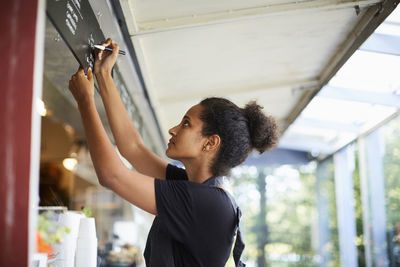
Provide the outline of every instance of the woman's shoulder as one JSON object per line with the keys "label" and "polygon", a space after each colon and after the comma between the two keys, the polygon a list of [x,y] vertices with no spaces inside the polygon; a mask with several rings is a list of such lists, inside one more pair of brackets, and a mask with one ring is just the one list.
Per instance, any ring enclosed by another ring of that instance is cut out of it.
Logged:
{"label": "woman's shoulder", "polygon": [[187,181],[188,179],[188,177],[185,169],[181,168],[171,164],[168,164],[166,170],[166,180],[182,180]]}
{"label": "woman's shoulder", "polygon": [[234,197],[225,189],[214,186],[210,186],[202,184],[192,182],[188,182],[193,200],[197,203],[197,205],[201,206],[207,209],[213,209],[222,211],[226,214],[227,213],[235,213],[235,211],[237,206]]}

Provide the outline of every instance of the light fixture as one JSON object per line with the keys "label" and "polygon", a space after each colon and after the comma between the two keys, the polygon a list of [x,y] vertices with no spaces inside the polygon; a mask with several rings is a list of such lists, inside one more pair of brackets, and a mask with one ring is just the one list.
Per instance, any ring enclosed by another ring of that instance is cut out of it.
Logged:
{"label": "light fixture", "polygon": [[63,161],[63,165],[67,170],[71,171],[75,170],[76,167],[78,162],[76,158],[65,158]]}
{"label": "light fixture", "polygon": [[36,98],[36,111],[37,111],[39,115],[43,117],[47,115],[47,110],[46,110],[44,102],[39,98]]}

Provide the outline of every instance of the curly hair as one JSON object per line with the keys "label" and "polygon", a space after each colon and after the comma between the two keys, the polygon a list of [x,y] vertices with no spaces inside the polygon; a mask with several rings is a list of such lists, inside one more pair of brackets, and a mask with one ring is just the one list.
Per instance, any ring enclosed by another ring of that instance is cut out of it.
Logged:
{"label": "curly hair", "polygon": [[251,151],[255,149],[261,154],[277,145],[279,137],[277,124],[274,118],[265,115],[262,111],[262,107],[254,101],[249,102],[244,108],[240,108],[230,101],[224,98],[210,97],[199,102],[203,109],[200,116],[203,123],[202,134],[204,136],[219,135],[221,142],[220,147],[211,165],[211,171],[214,176],[218,176],[229,175],[231,169],[245,161]]}

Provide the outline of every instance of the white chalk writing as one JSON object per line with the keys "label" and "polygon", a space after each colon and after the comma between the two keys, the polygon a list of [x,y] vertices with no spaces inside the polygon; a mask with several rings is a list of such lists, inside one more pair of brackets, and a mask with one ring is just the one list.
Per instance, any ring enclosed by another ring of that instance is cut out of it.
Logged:
{"label": "white chalk writing", "polygon": [[67,20],[68,18],[70,22],[75,30],[76,30],[77,26],[76,22],[74,20],[69,12],[67,10]]}
{"label": "white chalk writing", "polygon": [[75,31],[76,32],[74,28],[72,26],[69,20],[67,18],[66,21],[66,25],[69,29],[72,34],[75,35]]}
{"label": "white chalk writing", "polygon": [[75,7],[76,10],[79,14],[82,20],[83,20],[83,17],[80,11],[80,6],[81,8],[80,3],[80,1],[75,1],[77,0],[73,1],[72,2],[72,3]]}
{"label": "white chalk writing", "polygon": [[74,0],[74,2],[78,9],[80,9],[81,8],[80,1],[78,0]]}
{"label": "white chalk writing", "polygon": [[75,35],[76,33],[77,28],[78,24],[78,17],[73,7],[70,3],[70,1],[67,1],[66,7],[67,5],[66,14],[66,25],[69,29],[72,34]]}

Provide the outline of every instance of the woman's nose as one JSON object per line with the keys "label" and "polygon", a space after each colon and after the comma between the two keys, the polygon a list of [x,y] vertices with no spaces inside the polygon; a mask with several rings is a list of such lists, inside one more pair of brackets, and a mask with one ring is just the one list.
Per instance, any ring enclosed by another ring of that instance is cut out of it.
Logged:
{"label": "woman's nose", "polygon": [[171,136],[175,136],[177,131],[176,130],[178,126],[176,126],[172,127],[170,130],[169,128],[169,133]]}

